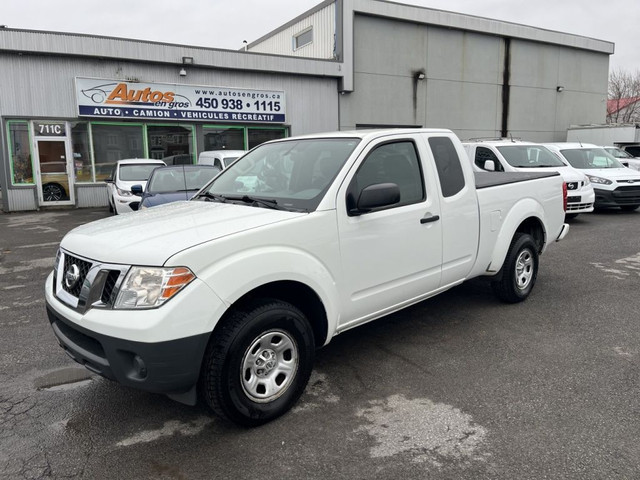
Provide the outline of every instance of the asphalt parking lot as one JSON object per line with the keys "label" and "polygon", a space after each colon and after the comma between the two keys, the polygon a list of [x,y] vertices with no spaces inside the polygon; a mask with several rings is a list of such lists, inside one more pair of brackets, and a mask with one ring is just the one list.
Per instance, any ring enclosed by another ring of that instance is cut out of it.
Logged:
{"label": "asphalt parking lot", "polygon": [[285,416],[258,429],[241,429],[212,417],[204,407],[187,407],[160,396],[132,390],[94,376],[70,360],[57,345],[45,315],[42,283],[52,267],[58,242],[74,226],[107,216],[106,208],[0,214],[0,478],[172,479],[229,478],[283,478],[540,479],[631,479],[640,477],[640,212],[610,211],[578,216],[565,240],[551,246],[542,259],[536,288],[528,301],[514,306],[498,303],[485,282],[475,280],[406,310],[341,335],[319,352],[311,381],[299,404]]}

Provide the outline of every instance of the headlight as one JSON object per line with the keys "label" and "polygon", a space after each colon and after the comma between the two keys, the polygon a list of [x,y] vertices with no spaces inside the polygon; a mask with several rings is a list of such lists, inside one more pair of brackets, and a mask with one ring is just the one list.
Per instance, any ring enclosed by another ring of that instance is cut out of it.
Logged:
{"label": "headlight", "polygon": [[117,192],[120,196],[130,196],[134,195],[130,192],[132,191],[125,190],[118,188],[116,188]]}
{"label": "headlight", "polygon": [[589,178],[586,174],[584,177],[584,185],[582,186],[587,186],[591,183]]}
{"label": "headlight", "polygon": [[165,268],[143,267],[132,267],[123,282],[114,305],[114,309],[131,309],[135,308],[142,309],[152,308],[160,306],[175,295],[197,277],[186,267]]}
{"label": "headlight", "polygon": [[607,179],[601,177],[589,175],[588,177],[591,182],[595,184],[607,185],[611,185],[613,182]]}

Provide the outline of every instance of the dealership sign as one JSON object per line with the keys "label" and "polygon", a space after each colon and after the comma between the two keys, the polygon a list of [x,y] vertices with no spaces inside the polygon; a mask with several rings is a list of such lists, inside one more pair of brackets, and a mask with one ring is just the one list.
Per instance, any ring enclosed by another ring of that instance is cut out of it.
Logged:
{"label": "dealership sign", "polygon": [[217,87],[133,82],[76,77],[76,96],[79,116],[83,116],[116,119],[152,119],[190,121],[285,123],[286,102],[284,92]]}

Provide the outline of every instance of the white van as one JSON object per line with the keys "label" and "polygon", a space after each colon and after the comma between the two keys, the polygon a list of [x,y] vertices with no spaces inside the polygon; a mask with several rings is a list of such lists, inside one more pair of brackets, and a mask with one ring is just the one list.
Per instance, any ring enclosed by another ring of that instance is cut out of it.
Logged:
{"label": "white van", "polygon": [[246,150],[214,150],[212,151],[204,151],[199,154],[198,161],[198,165],[211,165],[222,170],[226,168],[238,158],[245,154]]}

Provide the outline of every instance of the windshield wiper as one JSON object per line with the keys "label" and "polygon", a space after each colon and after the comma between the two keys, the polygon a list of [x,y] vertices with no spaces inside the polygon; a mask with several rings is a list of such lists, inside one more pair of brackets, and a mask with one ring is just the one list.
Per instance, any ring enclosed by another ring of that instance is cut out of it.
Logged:
{"label": "windshield wiper", "polygon": [[210,193],[211,192],[205,192],[198,195],[197,198],[203,197],[208,201],[217,201],[223,203],[227,202],[228,198],[222,195]]}
{"label": "windshield wiper", "polygon": [[245,203],[250,204],[253,206],[259,205],[265,207],[278,210],[290,210],[286,208],[278,205],[276,200],[270,199],[263,199],[246,195],[235,197],[224,197],[228,200],[237,201],[241,201]]}

